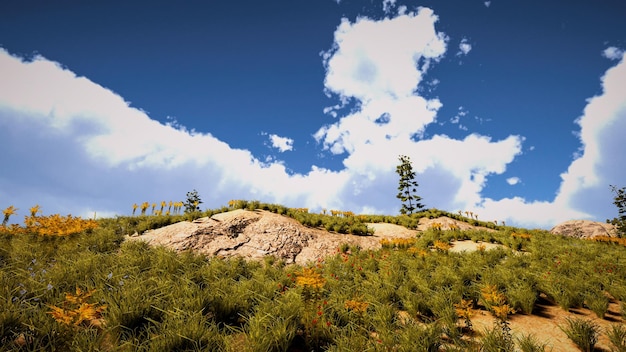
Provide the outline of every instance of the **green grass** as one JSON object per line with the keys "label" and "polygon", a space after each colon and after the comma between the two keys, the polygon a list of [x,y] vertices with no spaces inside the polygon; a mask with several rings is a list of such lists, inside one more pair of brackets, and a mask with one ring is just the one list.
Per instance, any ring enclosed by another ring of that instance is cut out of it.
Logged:
{"label": "green grass", "polygon": [[622,324],[613,324],[609,330],[606,333],[609,340],[613,347],[613,351],[620,352],[626,352],[626,327]]}
{"label": "green grass", "polygon": [[560,327],[566,334],[576,345],[581,351],[588,352],[594,351],[594,347],[598,340],[599,331],[599,327],[594,323],[589,320],[587,320],[580,318],[567,318],[565,325]]}
{"label": "green grass", "polygon": [[[495,329],[473,345],[462,338],[465,333],[453,307],[463,299],[479,303],[480,288],[487,284],[495,284],[518,313],[531,314],[538,296],[542,293],[564,308],[588,306],[600,317],[607,311],[603,292],[622,300],[626,299],[626,251],[619,246],[554,236],[546,232],[501,228],[497,232],[477,231],[423,231],[412,247],[370,250],[338,245],[339,253],[310,265],[323,279],[323,287],[316,289],[299,286],[296,280],[303,268],[268,256],[263,262],[247,262],[241,259],[221,259],[151,247],[141,242],[123,242],[123,236],[179,221],[226,211],[233,208],[221,208],[213,211],[169,217],[155,216],[120,217],[100,220],[100,229],[67,237],[43,238],[30,234],[0,236],[0,351],[73,350],[147,351],[154,350],[277,351],[288,350],[414,350],[416,341],[421,343],[419,350],[434,351],[443,346],[452,350],[490,349],[502,342]],[[60,306],[77,287],[83,290],[95,290],[90,303],[105,306],[103,326],[67,326],[58,322],[49,313],[51,305]],[[480,252],[458,253],[428,249],[436,241],[448,241],[461,238],[505,244],[524,249],[525,255],[508,248]],[[264,209],[310,221],[310,226],[321,226],[330,221],[351,221],[345,218],[299,212],[281,206],[247,202],[238,204],[246,209]],[[460,216],[431,209],[418,216],[367,216],[353,219],[353,226],[376,220],[412,225],[422,216]],[[515,338],[506,342],[530,350],[542,344],[528,338]],[[531,233],[531,239],[512,238],[513,232]],[[359,311],[348,301],[365,303]],[[621,333],[615,332],[613,341],[624,341]]]}

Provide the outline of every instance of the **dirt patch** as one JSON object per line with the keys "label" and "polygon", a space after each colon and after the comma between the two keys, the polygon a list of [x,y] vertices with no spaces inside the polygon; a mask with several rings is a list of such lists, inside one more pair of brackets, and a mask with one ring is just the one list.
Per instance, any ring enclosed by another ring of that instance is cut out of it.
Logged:
{"label": "dirt patch", "polygon": [[[548,350],[555,352],[579,351],[576,346],[558,326],[565,326],[567,318],[581,318],[590,320],[599,326],[601,333],[595,351],[610,351],[610,343],[605,333],[610,328],[611,324],[623,323],[621,316],[619,303],[615,301],[610,302],[608,312],[604,319],[600,319],[591,311],[585,308],[565,310],[550,302],[542,295],[536,304],[532,315],[517,314],[511,315],[509,320],[512,334],[518,336],[532,334],[537,340],[548,345]],[[489,312],[482,310],[476,310],[471,320],[478,338],[487,329],[492,329],[496,321]]]}
{"label": "dirt patch", "polygon": [[497,248],[505,248],[505,246],[498,244],[482,242],[464,241],[452,241],[451,243],[452,247],[449,251],[458,253],[463,252],[471,252],[479,250],[479,246],[484,246],[484,250],[489,250]]}
{"label": "dirt patch", "polygon": [[416,230],[411,230],[399,225],[386,223],[367,223],[368,228],[374,229],[374,237],[381,239],[382,238],[409,238],[414,237],[420,232]]}
{"label": "dirt patch", "polygon": [[429,229],[436,223],[440,225],[442,230],[450,230],[454,229],[463,230],[484,230],[494,232],[495,230],[486,227],[478,226],[471,225],[465,222],[454,219],[444,216],[432,219],[424,218],[420,218],[418,228],[421,231],[425,231]]}

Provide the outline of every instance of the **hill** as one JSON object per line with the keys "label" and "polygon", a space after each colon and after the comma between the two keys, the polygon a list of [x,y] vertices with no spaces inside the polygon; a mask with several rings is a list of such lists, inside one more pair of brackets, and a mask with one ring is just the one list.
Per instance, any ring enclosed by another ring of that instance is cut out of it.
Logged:
{"label": "hill", "polygon": [[626,344],[624,303],[626,299],[626,254],[623,241],[594,241],[555,235],[545,231],[504,227],[433,210],[411,216],[363,216],[340,211],[330,215],[310,214],[303,210],[261,204],[243,209],[224,208],[213,211],[171,216],[132,216],[95,221],[55,215],[27,217],[23,226],[0,227],[0,350],[105,350],[307,351],[388,350],[540,351],[547,347],[555,351],[572,351],[585,342],[596,342],[595,351],[622,350]]}

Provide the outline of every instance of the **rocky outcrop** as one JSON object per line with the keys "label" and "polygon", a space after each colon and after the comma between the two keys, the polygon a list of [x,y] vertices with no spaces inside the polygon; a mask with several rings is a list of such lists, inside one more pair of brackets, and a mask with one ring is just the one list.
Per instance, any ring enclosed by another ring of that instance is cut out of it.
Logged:
{"label": "rocky outcrop", "polygon": [[427,230],[435,223],[441,224],[443,229],[447,229],[453,224],[462,229],[476,228],[468,224],[444,217],[433,219],[421,219],[417,230],[411,230],[398,225],[385,223],[366,224],[375,231],[373,236],[357,236],[334,233],[319,229],[306,227],[290,217],[261,210],[252,211],[244,210],[236,210],[198,219],[192,222],[184,221],[154,230],[128,237],[129,240],[140,240],[156,246],[163,246],[179,251],[193,250],[195,252],[213,256],[225,257],[238,256],[249,259],[257,260],[269,255],[282,259],[287,263],[305,264],[336,253],[339,246],[343,243],[365,249],[376,249],[381,247],[381,238],[411,238],[416,236],[420,230]]}
{"label": "rocky outcrop", "polygon": [[235,255],[255,259],[270,255],[285,259],[287,263],[294,262],[296,257],[302,250],[315,236],[311,231],[291,219],[275,214],[267,212],[256,212],[240,210],[218,214],[211,217],[200,218],[192,222],[182,222],[151,231],[147,231],[141,236],[131,237],[131,239],[141,240],[153,245],[163,245],[178,251],[192,250],[208,255],[225,257]]}
{"label": "rocky outcrop", "polygon": [[570,220],[553,227],[550,231],[551,233],[570,237],[588,239],[601,236],[617,237],[617,231],[614,225],[605,223],[586,220]]}

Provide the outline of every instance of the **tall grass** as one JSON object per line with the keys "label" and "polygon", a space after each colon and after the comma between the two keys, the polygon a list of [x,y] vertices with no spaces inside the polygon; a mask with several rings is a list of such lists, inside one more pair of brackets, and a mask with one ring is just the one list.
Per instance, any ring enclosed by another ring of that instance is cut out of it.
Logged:
{"label": "tall grass", "polygon": [[[151,247],[142,242],[122,240],[126,234],[184,219],[153,215],[98,220],[98,227],[63,236],[43,236],[30,232],[0,233],[0,350],[223,350],[227,351],[268,350],[414,350],[435,351],[445,346],[451,350],[470,350],[478,347],[467,341],[473,317],[458,310],[465,301],[465,312],[483,308],[481,288],[492,284],[514,311],[532,315],[536,298],[542,293],[566,309],[577,304],[592,307],[600,317],[606,301],[594,302],[594,294],[605,293],[624,300],[626,270],[624,249],[612,244],[560,238],[541,231],[502,230],[498,232],[430,230],[422,232],[414,241],[389,243],[379,250],[363,250],[345,245],[336,254],[305,266],[291,265],[270,257],[261,262],[249,262],[239,258],[221,259]],[[507,243],[513,233],[530,233],[530,238],[520,238],[527,253],[522,255],[510,248],[468,253],[457,253],[434,249],[435,242],[449,243],[453,238],[471,238],[486,242]],[[485,350],[515,343],[523,350],[532,350],[541,343],[505,337],[499,327],[479,340]],[[77,296],[77,289],[91,294],[77,307],[68,303],[68,297]],[[53,307],[61,308],[74,319],[67,322],[55,319]],[[83,304],[84,319],[71,314]],[[618,347],[621,334],[616,330],[611,341]],[[263,203],[245,203],[246,207],[264,207]],[[287,214],[293,210],[276,206],[275,210]],[[388,217],[392,220],[412,221],[416,218]],[[360,218],[363,224],[374,218]],[[92,307],[98,314],[88,315]]]}
{"label": "tall grass", "polygon": [[566,325],[559,327],[563,330],[570,340],[572,340],[581,351],[588,352],[593,351],[598,340],[599,328],[594,322],[580,318],[566,318]]}

